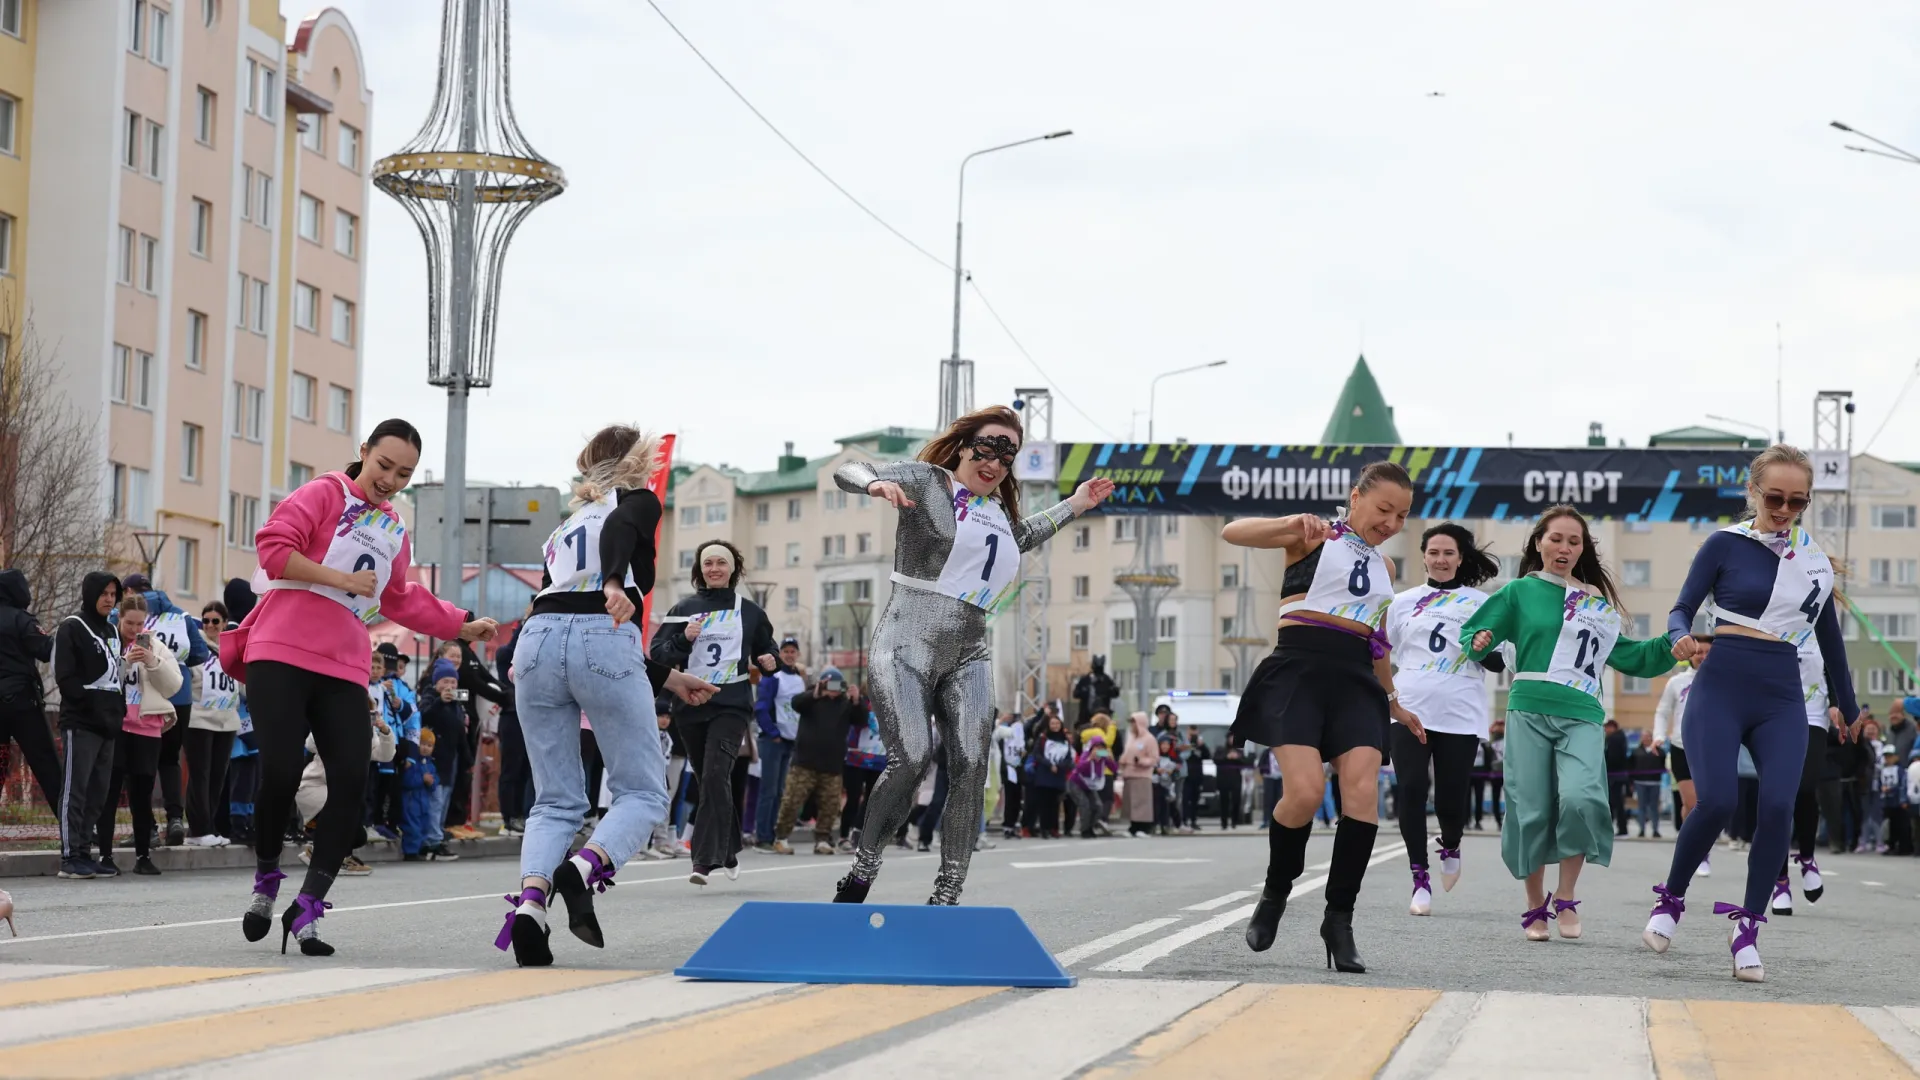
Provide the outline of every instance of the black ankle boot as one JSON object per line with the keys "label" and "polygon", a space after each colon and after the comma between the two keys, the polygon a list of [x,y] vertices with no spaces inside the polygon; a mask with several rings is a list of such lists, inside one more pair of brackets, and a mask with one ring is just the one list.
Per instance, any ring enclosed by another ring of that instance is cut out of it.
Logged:
{"label": "black ankle boot", "polygon": [[1327,949],[1328,967],[1344,973],[1364,974],[1367,970],[1357,952],[1352,933],[1352,912],[1328,910],[1324,917],[1320,932]]}
{"label": "black ankle boot", "polygon": [[864,903],[872,883],[851,872],[837,883],[833,903],[850,903],[859,904]]}
{"label": "black ankle boot", "polygon": [[1287,892],[1276,893],[1264,891],[1251,917],[1245,937],[1248,945],[1254,952],[1264,952],[1272,946],[1276,937],[1278,925],[1284,913],[1287,901]]}

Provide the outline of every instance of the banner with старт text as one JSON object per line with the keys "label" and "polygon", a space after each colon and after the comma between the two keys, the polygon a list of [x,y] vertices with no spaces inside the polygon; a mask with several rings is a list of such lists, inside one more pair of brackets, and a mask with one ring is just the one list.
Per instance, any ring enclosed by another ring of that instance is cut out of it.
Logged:
{"label": "banner with \u0441\u0442\u0430\u0440\u0442 text", "polygon": [[1108,477],[1118,485],[1104,511],[1186,515],[1275,516],[1299,513],[1327,514],[1345,502],[1358,474],[1369,463],[1388,459],[1405,467],[1414,481],[1413,517],[1427,519],[1526,519],[1557,503],[1570,503],[1591,517],[1653,522],[1729,519],[1743,512],[1747,466],[1752,452],[1702,449],[1544,448],[1071,443],[1057,445],[1058,487],[1064,495],[1089,478]]}

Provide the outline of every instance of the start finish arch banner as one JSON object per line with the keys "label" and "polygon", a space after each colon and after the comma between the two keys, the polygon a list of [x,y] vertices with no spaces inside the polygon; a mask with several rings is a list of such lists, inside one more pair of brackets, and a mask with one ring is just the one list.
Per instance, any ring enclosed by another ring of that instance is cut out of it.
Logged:
{"label": "start finish arch banner", "polygon": [[1068,494],[1083,480],[1104,476],[1116,482],[1116,493],[1103,509],[1109,512],[1218,516],[1277,516],[1305,512],[1327,514],[1344,503],[1358,473],[1371,462],[1389,460],[1405,466],[1414,481],[1413,517],[1429,519],[1529,519],[1555,503],[1571,503],[1592,517],[1651,522],[1730,519],[1743,512],[1749,451],[1603,448],[1539,449],[1448,447],[1066,443],[1056,446],[1059,490]]}

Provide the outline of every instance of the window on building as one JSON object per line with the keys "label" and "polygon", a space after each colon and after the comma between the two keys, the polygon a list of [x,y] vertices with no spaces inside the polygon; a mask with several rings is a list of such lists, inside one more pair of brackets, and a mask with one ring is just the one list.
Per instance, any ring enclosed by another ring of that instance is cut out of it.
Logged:
{"label": "window on building", "polygon": [[1518,577],[1521,563],[1521,555],[1503,555],[1498,557],[1501,577],[1510,580]]}
{"label": "window on building", "polygon": [[754,547],[754,569],[759,570],[767,569],[769,564],[769,550],[767,546],[762,545]]}
{"label": "window on building", "polygon": [[1912,559],[1900,559],[1895,561],[1895,567],[1894,584],[1908,586],[1920,583],[1920,560]]}
{"label": "window on building", "polygon": [[679,553],[679,569],[686,571],[690,571],[694,565],[694,552],[691,550],[681,550]]}
{"label": "window on building", "polygon": [[317,313],[320,297],[319,289],[304,282],[297,282],[295,294],[295,325],[303,331],[317,332]]}
{"label": "window on building", "polygon": [[0,152],[8,154],[17,154],[16,139],[18,108],[18,100],[11,96],[0,93]]}
{"label": "window on building", "polygon": [[267,332],[268,313],[270,305],[269,282],[262,280],[253,280],[253,299],[252,328],[254,332],[262,334]]}
{"label": "window on building", "polygon": [[190,238],[190,253],[203,258],[208,257],[212,241],[213,219],[213,209],[210,202],[195,197],[192,201],[192,214]]}
{"label": "window on building", "polygon": [[204,440],[204,429],[198,424],[184,423],[181,429],[181,479],[190,482],[198,482],[201,476],[202,447]]}
{"label": "window on building", "polygon": [[1074,532],[1072,550],[1077,551],[1086,551],[1091,549],[1091,526],[1077,526]]}
{"label": "window on building", "polygon": [[1620,692],[1624,695],[1646,695],[1650,693],[1652,683],[1648,679],[1632,676],[1622,675],[1620,683]]}
{"label": "window on building", "polygon": [[684,529],[696,529],[700,527],[700,508],[696,506],[682,506],[680,510],[680,527]]}
{"label": "window on building", "polygon": [[873,534],[863,532],[856,535],[856,554],[863,555],[871,554],[873,548]]}
{"label": "window on building", "polygon": [[110,398],[112,402],[124,404],[128,402],[131,376],[132,353],[128,346],[117,344],[113,345],[113,367],[110,373]]}
{"label": "window on building", "polygon": [[1086,623],[1069,625],[1069,638],[1070,648],[1076,650],[1086,650],[1090,648],[1090,628]]}
{"label": "window on building", "polygon": [[1895,505],[1877,504],[1872,507],[1871,525],[1874,529],[1891,530],[1909,530],[1916,528],[1916,507],[1912,505]]}
{"label": "window on building", "polygon": [[108,505],[109,519],[113,521],[125,521],[125,506],[126,466],[116,462],[109,462],[110,474],[110,482],[108,496]]}
{"label": "window on building", "polygon": [[798,542],[791,542],[786,545],[786,566],[791,567],[801,566],[802,561],[802,545]]}
{"label": "window on building", "polygon": [[1138,519],[1133,517],[1116,517],[1113,522],[1114,526],[1114,533],[1113,538],[1115,542],[1128,542],[1135,541],[1138,536]]}
{"label": "window on building", "polygon": [[1634,614],[1631,619],[1630,636],[1643,640],[1652,638],[1652,630],[1651,615],[1647,613]]}
{"label": "window on building", "polygon": [[148,55],[153,64],[165,67],[169,62],[170,34],[170,13],[155,6],[151,14],[150,37]]}
{"label": "window on building", "polygon": [[12,265],[11,254],[14,232],[14,219],[10,215],[0,214],[0,275],[8,275],[12,273]]}
{"label": "window on building", "polygon": [[157,294],[159,267],[159,239],[142,234],[140,238],[140,289],[150,294]]}
{"label": "window on building", "polygon": [[258,69],[259,91],[257,101],[257,111],[261,118],[270,122],[276,118],[278,85],[277,70],[261,64]]}
{"label": "window on building", "polygon": [[756,503],[755,508],[755,518],[756,524],[766,524],[770,522],[770,503],[764,500]]}
{"label": "window on building", "polygon": [[153,353],[135,350],[131,386],[131,403],[134,407],[142,409],[151,409],[155,390],[155,367]]}
{"label": "window on building", "polygon": [[728,521],[728,503],[710,503],[705,506],[705,519],[708,524],[720,524]]}
{"label": "window on building", "polygon": [[821,494],[822,508],[826,511],[834,511],[845,510],[847,503],[847,493],[841,491],[836,488],[822,490]]}
{"label": "window on building", "polygon": [[840,535],[822,537],[823,553],[823,558],[830,558],[843,557],[845,553],[845,535]]}
{"label": "window on building", "polygon": [[288,468],[288,490],[292,492],[312,480],[314,475],[314,470],[312,466],[296,462],[290,462]]}
{"label": "window on building", "polygon": [[1869,559],[1869,583],[1873,585],[1888,585],[1892,583],[1893,569],[1893,560],[1880,558]]}
{"label": "window on building", "polygon": [[1825,530],[1841,528],[1840,523],[1844,518],[1847,528],[1853,528],[1857,523],[1857,508],[1850,504],[1846,504],[1843,512],[1842,507],[1838,500],[1830,498],[1822,498],[1818,510],[1818,528]]}
{"label": "window on building", "polygon": [[337,160],[339,164],[357,174],[360,168],[360,134],[359,130],[345,123],[337,123]]}
{"label": "window on building", "polygon": [[786,509],[786,518],[789,522],[802,520],[802,500],[795,498],[788,498]]}
{"label": "window on building", "polygon": [[182,537],[177,540],[177,563],[175,589],[178,593],[191,596],[197,592],[198,546],[198,539]]}
{"label": "window on building", "polygon": [[217,126],[217,94],[205,87],[196,87],[196,117],[195,136],[197,142],[210,147],[215,144],[215,134]]}
{"label": "window on building", "polygon": [[1171,641],[1177,639],[1177,627],[1178,617],[1174,615],[1163,615],[1158,618],[1157,635],[1157,641]]}
{"label": "window on building", "polygon": [[1159,519],[1161,523],[1162,536],[1174,537],[1179,535],[1180,518],[1171,516]]}
{"label": "window on building", "polygon": [[296,371],[290,379],[290,415],[296,419],[311,422],[314,418],[314,409],[316,390],[316,380],[311,376]]}
{"label": "window on building", "polygon": [[300,116],[300,143],[304,149],[317,153],[324,153],[324,116],[320,114]]}
{"label": "window on building", "polygon": [[1074,600],[1087,600],[1091,596],[1090,575],[1077,575],[1072,578],[1072,595]]}
{"label": "window on building", "polygon": [[137,169],[140,163],[140,134],[144,120],[139,114],[127,108],[123,113],[123,123],[121,131],[121,162],[124,168]]}
{"label": "window on building", "polygon": [[132,0],[130,14],[131,18],[130,25],[129,51],[143,55],[146,50],[146,39],[148,6],[146,0]]}
{"label": "window on building", "polygon": [[1221,589],[1237,589],[1240,585],[1240,566],[1236,564],[1222,564],[1220,573]]}
{"label": "window on building", "polygon": [[136,242],[136,233],[131,229],[121,225],[119,229],[119,240],[117,252],[116,282],[124,286],[131,286],[134,282],[134,273]]}
{"label": "window on building", "polygon": [[337,296],[333,298],[331,327],[333,341],[345,345],[353,345],[355,341],[355,304]]}
{"label": "window on building", "polygon": [[862,579],[851,582],[851,599],[856,602],[872,602],[872,581],[868,579]]}
{"label": "window on building", "polygon": [[843,582],[828,582],[822,584],[822,603],[829,605],[838,604],[843,601]]}
{"label": "window on building", "polygon": [[229,544],[248,550],[253,550],[259,525],[259,498],[235,493],[230,495]]}
{"label": "window on building", "polygon": [[1878,637],[1891,641],[1905,641],[1914,640],[1916,636],[1916,615],[1909,613],[1868,613],[1867,618],[1870,627]]}
{"label": "window on building", "polygon": [[252,221],[254,217],[254,209],[255,193],[257,188],[255,171],[250,166],[242,165],[241,217],[243,221]]}
{"label": "window on building", "polygon": [[1220,617],[1220,638],[1226,638],[1237,637],[1237,617]]}
{"label": "window on building", "polygon": [[231,389],[230,412],[232,419],[230,435],[237,438],[245,435],[245,396],[246,386],[242,381],[234,380]]}
{"label": "window on building", "polygon": [[335,215],[335,232],[334,243],[336,252],[348,258],[357,259],[358,216],[336,208]]}
{"label": "window on building", "polygon": [[129,467],[127,471],[127,491],[126,520],[132,524],[141,527],[151,527],[153,522],[151,494],[151,476],[147,469]]}
{"label": "window on building", "polygon": [[23,0],[0,0],[0,32],[16,37],[23,37]]}
{"label": "window on building", "polygon": [[1648,587],[1651,583],[1651,560],[1625,560],[1622,566],[1622,584],[1627,587]]}
{"label": "window on building", "polygon": [[797,611],[800,607],[800,590],[796,587],[787,587],[784,593],[784,606],[786,611]]}
{"label": "window on building", "polygon": [[161,178],[163,173],[165,140],[164,135],[164,126],[149,119],[146,123],[146,136],[145,175],[156,180]]}
{"label": "window on building", "polygon": [[245,437],[250,441],[259,443],[264,441],[264,421],[266,410],[266,394],[263,388],[248,386],[246,390],[246,418]]}
{"label": "window on building", "polygon": [[321,202],[309,194],[303,192],[299,194],[297,223],[299,236],[303,239],[318,244],[320,240],[320,232],[323,209]]}
{"label": "window on building", "polygon": [[1111,626],[1110,645],[1118,645],[1132,643],[1136,640],[1135,620],[1131,618],[1119,618],[1111,620]]}
{"label": "window on building", "polygon": [[348,432],[352,424],[352,390],[336,385],[329,385],[328,426],[330,430],[343,433]]}
{"label": "window on building", "polygon": [[273,177],[265,172],[256,171],[255,175],[256,189],[256,223],[263,228],[271,229],[273,224]]}
{"label": "window on building", "polygon": [[243,330],[248,326],[248,303],[251,293],[250,280],[244,272],[236,274],[238,289],[238,294],[234,305],[236,313],[236,325]]}

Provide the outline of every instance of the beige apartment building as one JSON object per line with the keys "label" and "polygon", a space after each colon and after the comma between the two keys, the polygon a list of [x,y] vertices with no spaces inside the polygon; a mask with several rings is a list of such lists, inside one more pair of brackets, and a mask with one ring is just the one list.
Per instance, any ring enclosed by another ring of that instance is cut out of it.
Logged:
{"label": "beige apartment building", "polygon": [[292,36],[275,0],[0,0],[0,150],[4,150],[10,111],[15,161],[0,157],[0,242],[13,233],[7,269],[17,300],[15,326],[30,326],[39,348],[55,351],[68,395],[100,414],[101,490],[126,556],[166,538],[153,572],[157,584],[185,601],[219,596],[223,580],[252,574],[254,531],[286,490],[348,460],[357,441],[372,101],[354,28],[331,8],[304,20]]}
{"label": "beige apartment building", "polygon": [[[690,592],[694,547],[704,538],[730,539],[746,555],[750,593],[766,607],[778,631],[796,636],[813,664],[829,661],[856,673],[863,667],[862,635],[887,597],[892,560],[892,510],[833,487],[832,471],[850,457],[886,460],[911,455],[929,433],[891,429],[841,440],[839,453],[808,460],[789,451],[769,473],[700,466],[676,468],[662,540],[663,563],[656,612]],[[1098,516],[1069,525],[1050,545],[1048,697],[1063,699],[1095,654],[1107,656],[1128,708],[1140,700],[1134,605],[1113,581],[1135,561],[1144,529],[1161,529],[1159,564],[1175,568],[1181,583],[1161,602],[1154,627],[1157,647],[1146,678],[1148,697],[1170,688],[1236,690],[1271,646],[1284,563],[1280,553],[1237,549],[1218,539],[1224,518]],[[1816,535],[1848,571],[1847,593],[1868,621],[1842,616],[1857,690],[1884,717],[1893,694],[1914,691],[1899,663],[1913,664],[1920,635],[1920,534],[1914,511],[1920,503],[1920,469],[1858,455],[1852,465],[1854,528],[1815,522]],[[1595,523],[1595,540],[1620,585],[1635,636],[1660,634],[1699,543],[1720,524],[1601,522]],[[1649,727],[1664,682],[1613,675],[1606,683],[1607,704],[1624,728]],[[1516,574],[1529,524],[1479,521],[1471,523],[1503,566],[1496,588]],[[995,667],[1000,699],[1011,707],[1018,653],[1011,605],[995,617]],[[1385,551],[1396,562],[1401,589],[1423,580],[1417,537],[1435,521],[1411,520]],[[1493,681],[1496,706],[1504,704],[1505,676]],[[1222,639],[1260,641],[1237,650]]]}

